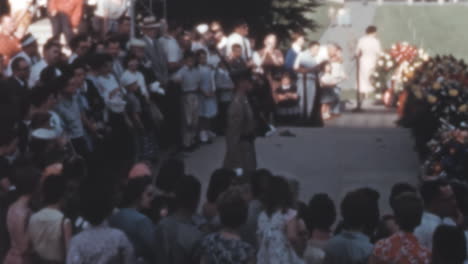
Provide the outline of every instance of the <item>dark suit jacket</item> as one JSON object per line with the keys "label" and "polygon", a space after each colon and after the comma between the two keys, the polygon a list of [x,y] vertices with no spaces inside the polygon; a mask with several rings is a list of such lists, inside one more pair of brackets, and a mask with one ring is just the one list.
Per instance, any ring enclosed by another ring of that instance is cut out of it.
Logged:
{"label": "dark suit jacket", "polygon": [[14,107],[17,112],[15,112],[19,115],[22,104],[27,98],[29,90],[28,90],[27,86],[27,82],[25,82],[25,85],[21,85],[19,81],[15,78],[11,77],[5,81],[4,82],[4,83],[0,85],[0,89],[2,90],[2,94],[6,96],[6,98],[1,100],[5,103],[10,104]]}

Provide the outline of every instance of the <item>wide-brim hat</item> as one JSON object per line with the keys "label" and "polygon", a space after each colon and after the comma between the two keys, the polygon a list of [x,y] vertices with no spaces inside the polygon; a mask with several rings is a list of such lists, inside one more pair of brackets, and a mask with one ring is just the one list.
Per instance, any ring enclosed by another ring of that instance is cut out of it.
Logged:
{"label": "wide-brim hat", "polygon": [[141,28],[159,28],[160,26],[161,25],[157,22],[156,17],[152,16],[149,16],[144,18],[140,25]]}

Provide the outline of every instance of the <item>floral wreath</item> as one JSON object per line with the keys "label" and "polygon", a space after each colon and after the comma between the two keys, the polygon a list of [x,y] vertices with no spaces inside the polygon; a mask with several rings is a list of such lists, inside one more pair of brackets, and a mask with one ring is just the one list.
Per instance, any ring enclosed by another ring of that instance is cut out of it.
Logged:
{"label": "floral wreath", "polygon": [[399,92],[403,90],[403,85],[411,79],[413,78],[415,70],[422,66],[423,62],[428,60],[430,58],[425,51],[407,43],[407,42],[393,44],[391,49],[383,53],[377,61],[377,62],[374,72],[371,77],[371,82],[377,93],[382,93],[391,88],[394,89],[394,92]]}

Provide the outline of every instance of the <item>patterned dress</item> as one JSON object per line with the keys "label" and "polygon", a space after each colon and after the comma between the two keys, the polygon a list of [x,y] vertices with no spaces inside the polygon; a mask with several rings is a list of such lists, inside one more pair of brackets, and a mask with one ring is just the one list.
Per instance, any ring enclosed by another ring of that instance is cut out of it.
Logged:
{"label": "patterned dress", "polygon": [[215,264],[219,263],[228,264],[243,264],[254,258],[255,254],[254,248],[249,244],[241,240],[229,239],[224,238],[220,233],[214,233],[206,236],[202,241],[201,246],[202,254],[204,257],[204,263],[209,264]]}
{"label": "patterned dress", "polygon": [[136,262],[132,245],[124,233],[119,230],[111,228],[103,224],[99,226],[94,226],[78,234],[72,238],[67,256],[67,264],[83,264],[87,263],[104,264],[118,263],[125,264],[132,264]]}
{"label": "patterned dress", "polygon": [[257,264],[302,264],[305,262],[298,257],[293,247],[288,240],[286,234],[286,226],[289,221],[296,217],[297,213],[295,210],[289,210],[285,213],[279,210],[274,213],[269,217],[264,211],[259,215],[258,222],[259,248],[257,255]]}
{"label": "patterned dress", "polygon": [[386,239],[381,240],[376,243],[373,253],[374,257],[378,260],[385,263],[408,264],[427,264],[431,263],[431,254],[429,250],[420,245],[416,237],[411,233],[399,232]]}

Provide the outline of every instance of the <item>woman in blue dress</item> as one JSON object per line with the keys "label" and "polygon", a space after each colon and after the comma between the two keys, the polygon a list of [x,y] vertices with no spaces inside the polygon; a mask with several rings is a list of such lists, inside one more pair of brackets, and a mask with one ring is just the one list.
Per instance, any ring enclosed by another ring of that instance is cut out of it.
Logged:
{"label": "woman in blue dress", "polygon": [[285,70],[293,74],[295,74],[294,67],[295,62],[297,58],[297,57],[302,50],[305,40],[304,35],[301,31],[297,33],[293,33],[292,36],[292,41],[291,48],[287,51],[285,59],[284,66]]}

